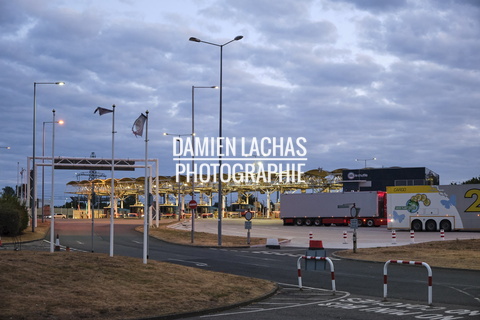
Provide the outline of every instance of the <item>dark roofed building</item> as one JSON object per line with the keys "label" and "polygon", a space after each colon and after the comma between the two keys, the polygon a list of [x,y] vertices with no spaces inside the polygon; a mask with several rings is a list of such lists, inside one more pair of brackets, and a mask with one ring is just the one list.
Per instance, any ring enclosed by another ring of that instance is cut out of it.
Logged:
{"label": "dark roofed building", "polygon": [[440,180],[439,175],[427,168],[423,167],[413,167],[411,168],[395,167],[389,168],[375,168],[353,169],[344,169],[342,173],[343,185],[344,192],[355,191],[386,191],[386,186],[428,185],[440,185]]}

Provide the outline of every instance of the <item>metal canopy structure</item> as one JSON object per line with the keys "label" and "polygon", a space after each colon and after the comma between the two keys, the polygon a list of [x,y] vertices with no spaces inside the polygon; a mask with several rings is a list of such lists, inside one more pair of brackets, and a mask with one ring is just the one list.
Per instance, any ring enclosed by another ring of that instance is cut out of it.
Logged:
{"label": "metal canopy structure", "polygon": [[[88,158],[62,158],[55,158],[54,161],[55,165],[55,169],[76,170],[107,170],[111,171],[112,165],[112,159]],[[114,162],[114,171],[135,171],[135,160],[115,159]]]}
{"label": "metal canopy structure", "polygon": [[[270,203],[270,195],[275,192],[283,193],[306,192],[310,190],[314,192],[328,192],[342,188],[342,169],[327,171],[320,169],[314,169],[299,174],[303,182],[291,181],[285,177],[296,175],[298,172],[290,172],[290,175],[277,173],[270,175],[274,178],[267,182],[260,178],[266,175],[262,173],[250,174],[243,177],[241,172],[227,181],[222,183],[224,192],[223,197],[236,192],[238,198],[235,203],[243,203],[242,198],[256,192],[267,195],[267,203]],[[178,182],[176,176],[157,176],[152,178],[155,182],[151,191],[154,196],[164,195],[167,203],[170,195],[178,199],[183,196],[192,194],[192,178],[180,174]],[[92,191],[92,185],[97,195],[110,195],[111,179],[97,179],[93,181],[72,181],[67,183],[67,193],[89,195]],[[144,177],[115,179],[115,197],[123,198],[132,195],[138,196],[144,194]],[[197,176],[197,181],[193,184],[194,192],[200,194],[199,205],[209,205],[204,202],[202,195],[210,199],[218,192],[218,181],[218,176]],[[228,178],[225,174],[224,179]]]}
{"label": "metal canopy structure", "polygon": [[[33,157],[28,157],[27,166],[28,173],[32,170],[35,177],[37,172],[37,167],[42,166],[50,167],[54,164],[54,169],[85,170],[111,170],[112,159],[90,158],[71,158],[57,157],[53,159],[50,157],[36,157],[35,160],[41,160],[42,162],[36,162],[34,168],[30,168],[30,163]],[[133,171],[137,168],[143,168],[148,167],[150,173],[153,177],[153,172],[158,175],[158,159],[114,159],[114,170]],[[99,195],[110,195],[111,186],[105,186],[105,183],[110,183],[112,179],[98,179],[94,180],[85,180],[76,186],[76,190],[72,192],[66,191],[69,193],[89,195],[93,192]],[[35,208],[37,205],[37,185],[31,186],[31,179],[28,179],[27,186],[27,190],[31,190]],[[117,187],[115,185],[115,198],[121,198],[122,194],[117,191]],[[149,190],[153,188],[151,176],[148,185]],[[156,212],[158,212],[158,201],[156,201]],[[158,189],[158,180],[157,178],[155,188]],[[140,189],[144,191],[145,187],[143,184]],[[141,181],[145,182],[145,177],[141,177]],[[143,165],[135,164],[138,162],[143,163]],[[135,185],[132,187],[140,188],[140,186]],[[155,166],[154,172],[151,166]],[[115,184],[117,184],[117,179],[114,180]],[[36,216],[33,223],[36,223]],[[70,181],[67,185],[68,187],[71,183]]]}

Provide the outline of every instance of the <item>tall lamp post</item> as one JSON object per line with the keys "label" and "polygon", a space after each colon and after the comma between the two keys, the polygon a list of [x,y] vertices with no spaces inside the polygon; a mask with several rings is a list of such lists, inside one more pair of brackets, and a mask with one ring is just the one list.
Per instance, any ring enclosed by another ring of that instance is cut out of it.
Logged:
{"label": "tall lamp post", "polygon": [[[180,194],[180,181],[178,181],[178,193],[177,198],[178,212],[179,218],[178,216],[179,221],[181,219]],[[176,136],[180,139],[181,136],[190,136],[193,134],[186,134],[168,133],[163,133],[163,135],[167,136],[169,135]],[[179,154],[179,158],[178,162],[180,165],[180,156]],[[180,153],[180,149],[179,152]]]}
{"label": "tall lamp post", "polygon": [[[112,113],[112,141],[111,146],[112,144],[111,151],[111,179],[110,202],[110,246],[109,253],[110,257],[113,257],[114,251],[114,215],[115,193],[115,183],[114,179],[115,165],[114,139],[116,131],[115,130],[115,105],[112,105],[112,109],[109,109],[101,107],[97,107],[93,113],[97,113],[101,116],[105,114]],[[92,205],[92,253],[93,251],[93,231],[94,211]],[[93,193],[93,186],[92,191]]]}
{"label": "tall lamp post", "polygon": [[[192,171],[194,167],[195,149],[195,143],[194,138],[195,134],[194,117],[195,112],[194,111],[195,109],[194,104],[195,98],[195,94],[194,96],[195,89],[214,89],[219,88],[216,86],[192,86],[192,128],[191,132],[192,146],[193,155],[192,156]],[[191,236],[191,243],[194,243],[194,228],[195,214],[193,210],[197,210],[196,209],[192,209],[192,215]],[[195,178],[193,175],[192,180],[192,198],[190,199],[194,200],[195,196],[194,192],[195,188]]]}
{"label": "tall lamp post", "polygon": [[54,231],[55,223],[54,202],[54,156],[55,134],[55,111],[53,108],[52,112],[53,116],[52,125],[53,123],[52,136],[52,163],[51,184],[51,202],[50,206],[51,216],[50,237],[50,252],[54,253]]}
{"label": "tall lamp post", "polygon": [[222,135],[222,91],[223,85],[222,81],[223,75],[223,47],[232,42],[240,40],[244,37],[240,35],[233,39],[223,44],[218,44],[201,40],[195,37],[190,37],[188,41],[199,42],[219,47],[220,49],[220,79],[219,86],[220,90],[219,111],[219,141],[220,145],[219,152],[220,150],[219,159],[219,169],[218,180],[219,178],[218,187],[218,201],[219,205],[218,212],[218,245],[221,246],[222,244],[222,227],[223,205],[222,182],[222,174],[221,167],[222,163],[221,156],[223,148],[223,145],[221,141]]}
{"label": "tall lamp post", "polygon": [[[44,178],[45,174],[45,169],[43,165],[42,168],[42,224],[44,221],[44,194],[45,188],[44,190],[45,184]],[[42,139],[42,163],[44,163],[45,151],[45,124],[50,123],[52,123],[52,121],[45,121],[47,122],[43,122]],[[64,121],[62,120],[60,120],[58,121],[55,122],[61,125],[64,124]],[[52,145],[53,147],[53,143],[52,141]]]}
{"label": "tall lamp post", "polygon": [[[36,190],[36,165],[35,167],[36,157],[36,89],[37,85],[64,85],[64,82],[34,82],[34,90],[33,113],[33,142],[32,144],[33,148],[32,167],[33,173],[31,181],[32,190]],[[37,203],[36,202],[36,192],[31,193],[31,199],[30,204],[32,219],[32,231],[34,233],[37,221],[36,210]]]}
{"label": "tall lamp post", "polygon": [[364,168],[367,168],[367,161],[370,161],[377,160],[375,157],[374,158],[364,159],[355,159],[355,161],[364,161]]}

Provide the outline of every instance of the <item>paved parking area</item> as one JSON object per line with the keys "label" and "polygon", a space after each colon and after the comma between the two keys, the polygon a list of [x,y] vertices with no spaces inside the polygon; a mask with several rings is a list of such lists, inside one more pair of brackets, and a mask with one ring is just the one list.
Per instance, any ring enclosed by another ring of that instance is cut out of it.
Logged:
{"label": "paved parking area", "polygon": [[[323,226],[319,227],[309,226],[283,226],[282,220],[252,219],[251,237],[259,237],[283,239],[289,240],[283,245],[295,247],[308,247],[311,232],[314,240],[322,240],[323,244],[325,248],[352,248],[353,244],[352,242],[353,230],[347,226],[331,226],[327,227]],[[411,243],[410,231],[396,231],[395,245],[392,236],[392,231],[384,227],[362,227],[357,229],[357,248],[364,248],[406,245]],[[245,230],[245,219],[238,218],[236,219],[222,219],[222,235],[246,236],[248,230]],[[218,221],[215,219],[195,219],[195,231],[206,232],[218,234]],[[444,240],[451,240],[480,239],[480,232],[469,232],[457,231],[455,232],[447,232],[444,236]],[[415,243],[434,241],[441,241],[441,237],[440,232],[417,232],[413,235]],[[191,221],[186,221],[176,225],[178,229],[191,230]],[[344,240],[344,232],[348,234]]]}

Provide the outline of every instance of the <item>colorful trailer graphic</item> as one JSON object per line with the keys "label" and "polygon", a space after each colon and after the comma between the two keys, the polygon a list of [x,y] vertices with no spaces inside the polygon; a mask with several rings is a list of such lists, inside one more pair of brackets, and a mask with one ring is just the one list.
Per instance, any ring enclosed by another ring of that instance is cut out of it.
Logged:
{"label": "colorful trailer graphic", "polygon": [[407,186],[403,186],[387,187],[387,215],[388,219],[387,226],[390,229],[404,229],[418,231],[431,231],[442,230],[446,231],[461,230],[480,230],[480,185],[467,184],[461,185]]}

